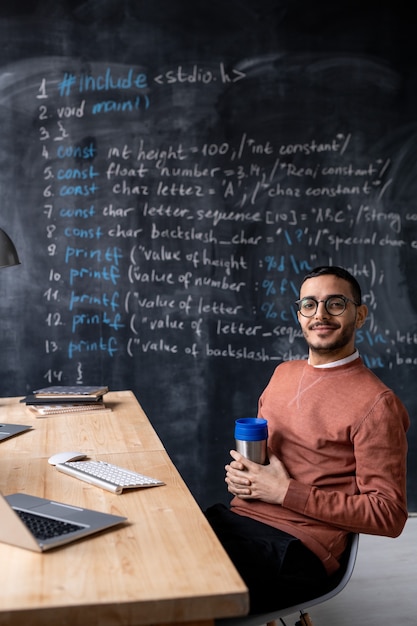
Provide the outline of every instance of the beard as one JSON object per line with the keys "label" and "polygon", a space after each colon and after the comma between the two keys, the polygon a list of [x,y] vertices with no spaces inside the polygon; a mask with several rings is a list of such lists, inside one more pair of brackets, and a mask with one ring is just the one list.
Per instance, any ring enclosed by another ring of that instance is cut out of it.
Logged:
{"label": "beard", "polygon": [[[354,337],[356,328],[356,322],[354,321],[345,326],[340,334],[335,337],[326,338],[314,337],[312,340],[308,328],[304,333],[304,337],[310,350],[318,354],[324,354],[333,352],[342,349],[351,343]],[[339,326],[332,326],[336,330]]]}

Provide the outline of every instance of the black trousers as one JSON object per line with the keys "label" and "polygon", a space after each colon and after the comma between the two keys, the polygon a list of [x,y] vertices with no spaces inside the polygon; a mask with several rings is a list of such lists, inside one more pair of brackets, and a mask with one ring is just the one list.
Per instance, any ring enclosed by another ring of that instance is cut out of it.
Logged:
{"label": "black trousers", "polygon": [[250,613],[263,613],[290,606],[318,595],[327,590],[329,579],[322,562],[296,538],[284,532],[250,518],[236,514],[220,503],[208,508],[205,513],[209,522],[249,590],[250,602]]}

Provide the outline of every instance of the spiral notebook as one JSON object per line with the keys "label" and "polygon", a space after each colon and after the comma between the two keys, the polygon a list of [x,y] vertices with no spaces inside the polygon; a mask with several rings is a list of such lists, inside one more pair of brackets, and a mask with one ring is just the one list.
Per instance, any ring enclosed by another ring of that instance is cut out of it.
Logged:
{"label": "spiral notebook", "polygon": [[43,404],[27,405],[27,408],[38,417],[79,412],[102,411],[104,410],[111,411],[111,409],[102,403],[94,403],[90,404],[86,403],[82,404],[72,403],[68,404]]}

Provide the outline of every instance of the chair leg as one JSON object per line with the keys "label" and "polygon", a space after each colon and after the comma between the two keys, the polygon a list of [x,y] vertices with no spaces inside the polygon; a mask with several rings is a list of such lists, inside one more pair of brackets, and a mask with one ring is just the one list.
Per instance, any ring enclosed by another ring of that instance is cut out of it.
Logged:
{"label": "chair leg", "polygon": [[295,626],[313,626],[313,623],[308,613],[306,612],[301,612],[299,621],[297,621]]}
{"label": "chair leg", "polygon": [[[300,620],[296,622],[295,626],[314,626],[312,621],[308,613],[306,612],[301,612],[300,616]],[[273,620],[266,623],[266,626],[277,626],[277,620]]]}

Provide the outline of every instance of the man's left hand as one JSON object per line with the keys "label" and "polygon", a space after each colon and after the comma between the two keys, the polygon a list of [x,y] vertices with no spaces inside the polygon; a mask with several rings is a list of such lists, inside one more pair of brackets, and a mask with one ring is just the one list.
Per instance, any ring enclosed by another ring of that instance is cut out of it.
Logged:
{"label": "man's left hand", "polygon": [[274,504],[282,504],[287,492],[290,481],[290,477],[283,463],[269,450],[269,465],[261,465],[248,460],[235,450],[229,451],[234,460],[225,466],[226,474],[225,481],[228,486],[228,491],[234,495],[244,499],[255,499]]}

